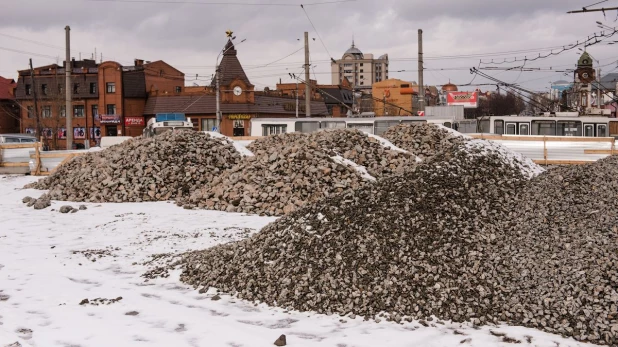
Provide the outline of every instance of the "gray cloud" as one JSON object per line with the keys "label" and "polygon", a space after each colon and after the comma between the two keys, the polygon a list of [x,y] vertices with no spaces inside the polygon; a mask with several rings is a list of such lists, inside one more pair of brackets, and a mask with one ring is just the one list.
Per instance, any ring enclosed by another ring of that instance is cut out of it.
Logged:
{"label": "gray cloud", "polygon": [[[329,56],[300,6],[251,6],[101,2],[84,0],[25,0],[8,4],[0,14],[0,33],[62,47],[64,43],[64,25],[72,27],[72,46],[85,58],[90,56],[95,48],[107,58],[129,65],[135,57],[150,60],[162,59],[184,71],[190,79],[188,83],[206,83],[213,70],[216,56],[225,43],[225,30],[232,29],[239,39],[248,39],[238,48],[240,61],[246,66],[249,77],[259,87],[275,84],[280,78],[289,80],[288,71],[298,72],[304,56],[300,52],[272,65],[259,68],[254,66],[277,60],[301,47],[303,32],[310,31],[311,58],[315,65],[314,72],[320,82],[330,83]],[[417,40],[417,28],[424,29],[424,48],[427,57],[512,51],[557,46],[580,40],[597,30],[595,20],[602,20],[612,26],[616,13],[600,14],[567,15],[566,11],[588,5],[590,1],[568,0],[522,0],[516,1],[470,0],[411,1],[401,0],[357,0],[359,1],[317,6],[306,6],[306,10],[332,57],[339,58],[350,45],[353,36],[360,50],[378,56],[387,52],[392,60],[390,77],[417,80],[416,66]],[[467,69],[479,65],[479,57],[459,59],[426,59],[425,82],[440,85],[451,79],[458,83],[469,82],[472,77]],[[491,72],[505,81],[523,83],[527,87],[541,89],[549,86],[548,81],[568,77],[549,71],[525,72]],[[63,57],[63,50],[0,36],[0,47],[47,55]],[[15,76],[15,71],[26,68],[29,55],[0,50],[0,76]],[[573,52],[566,52],[556,57],[529,63],[525,66],[544,68],[573,65],[578,56]],[[596,45],[588,49],[604,65],[618,58],[610,45]],[[537,52],[485,57],[484,61],[497,60],[512,56],[533,57]],[[34,56],[37,65],[47,64],[55,59]],[[293,3],[292,1],[252,0],[257,3]],[[609,65],[606,71],[616,67]]]}

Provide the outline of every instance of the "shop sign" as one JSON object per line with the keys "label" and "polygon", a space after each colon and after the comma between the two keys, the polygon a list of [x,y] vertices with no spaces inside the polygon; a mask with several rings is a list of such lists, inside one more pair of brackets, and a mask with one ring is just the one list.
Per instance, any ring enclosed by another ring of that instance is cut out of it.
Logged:
{"label": "shop sign", "polygon": [[228,119],[233,120],[248,120],[252,118],[253,117],[249,114],[230,114],[229,116],[228,114]]}
{"label": "shop sign", "polygon": [[125,124],[125,126],[143,126],[145,125],[144,118],[142,117],[126,117],[124,118]]}
{"label": "shop sign", "polygon": [[103,124],[120,124],[121,122],[121,115],[113,115],[101,114],[99,115],[100,123]]}

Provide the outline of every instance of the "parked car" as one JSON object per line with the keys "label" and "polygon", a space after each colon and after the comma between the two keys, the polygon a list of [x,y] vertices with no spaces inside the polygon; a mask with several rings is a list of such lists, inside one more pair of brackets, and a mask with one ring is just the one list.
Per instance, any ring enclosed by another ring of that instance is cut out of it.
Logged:
{"label": "parked car", "polygon": [[33,136],[28,134],[0,134],[0,144],[5,144],[26,143],[32,143],[36,142],[36,137]]}

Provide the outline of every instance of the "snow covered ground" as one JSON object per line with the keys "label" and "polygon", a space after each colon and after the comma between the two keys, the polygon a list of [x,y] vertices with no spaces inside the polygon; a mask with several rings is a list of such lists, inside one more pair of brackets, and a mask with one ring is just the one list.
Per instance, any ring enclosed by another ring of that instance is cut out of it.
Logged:
{"label": "snow covered ground", "polygon": [[[212,293],[201,294],[178,281],[179,271],[172,272],[169,277],[150,280],[140,276],[166,258],[150,263],[154,255],[203,248],[245,238],[276,218],[252,216],[215,211],[185,210],[171,203],[86,204],[87,209],[73,214],[60,214],[59,207],[70,203],[53,201],[51,207],[44,210],[33,210],[20,202],[24,196],[40,197],[42,191],[20,189],[37,178],[20,176],[2,176],[0,182],[0,346],[79,346],[83,347],[166,346],[271,346],[281,334],[287,335],[287,346],[331,346],[335,347],[390,346],[511,346],[501,334],[530,346],[591,346],[523,327],[487,326],[476,329],[469,325],[435,321],[398,324],[386,322],[377,323],[343,317],[294,312],[254,304],[223,295],[220,300],[212,300]],[[80,305],[84,298],[90,301]]]}

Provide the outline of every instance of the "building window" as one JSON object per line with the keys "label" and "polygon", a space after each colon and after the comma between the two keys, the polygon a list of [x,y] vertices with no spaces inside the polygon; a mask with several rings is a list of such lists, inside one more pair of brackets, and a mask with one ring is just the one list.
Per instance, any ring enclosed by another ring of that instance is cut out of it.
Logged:
{"label": "building window", "polygon": [[51,110],[51,106],[43,106],[42,109],[42,117],[45,118],[51,118],[52,114]]}
{"label": "building window", "polygon": [[364,79],[364,76],[362,75],[360,75],[360,79]]}
{"label": "building window", "polygon": [[[360,63],[361,68],[363,65],[363,63]],[[362,70],[361,71],[362,73]]]}
{"label": "building window", "polygon": [[59,94],[63,93],[63,86],[62,84],[58,84],[58,89],[57,89],[59,93]]}
{"label": "building window", "polygon": [[116,89],[115,88],[115,83],[113,82],[107,82],[106,85],[106,92],[109,93],[115,93]]}
{"label": "building window", "polygon": [[212,119],[208,118],[210,119],[201,119],[201,130],[204,131],[213,131],[213,130],[216,125],[216,119]]}
{"label": "building window", "polygon": [[364,69],[360,69],[360,72],[363,73],[364,71]]}
{"label": "building window", "polygon": [[84,105],[74,105],[73,110],[73,117],[85,117],[85,109]]}
{"label": "building window", "polygon": [[94,117],[98,116],[98,105],[93,105],[91,106],[92,116]]}
{"label": "building window", "polygon": [[34,116],[33,107],[31,106],[27,106],[27,114],[28,118],[34,118]]}
{"label": "building window", "polygon": [[107,104],[107,114],[111,115],[115,115],[116,113],[116,105],[114,104]]}
{"label": "building window", "polygon": [[60,117],[64,118],[65,116],[66,118],[66,105],[63,105],[59,107],[59,113]]}
{"label": "building window", "polygon": [[181,87],[180,86],[176,86],[175,88],[175,92],[178,93],[182,92],[181,91]]}
{"label": "building window", "polygon": [[74,94],[78,94],[79,92],[79,83],[74,83],[73,86],[73,92]]}
{"label": "building window", "polygon": [[276,134],[280,134],[288,132],[287,131],[287,125],[273,124],[274,125],[265,124],[263,125],[262,126],[262,135],[265,136]]}
{"label": "building window", "polygon": [[31,85],[30,84],[26,84],[25,87],[25,91],[26,95],[31,95],[32,91]]}
{"label": "building window", "polygon": [[96,94],[97,92],[96,83],[90,83],[90,94]]}
{"label": "building window", "polygon": [[361,80],[360,85],[364,85],[364,82],[362,81]]}
{"label": "building window", "polygon": [[41,86],[41,90],[43,95],[47,95],[48,93],[48,89],[47,84],[42,84]]}

